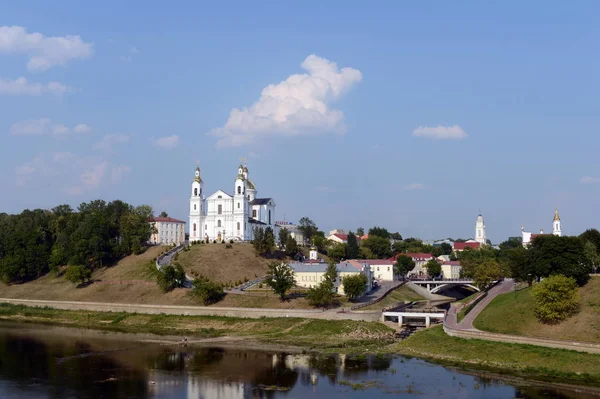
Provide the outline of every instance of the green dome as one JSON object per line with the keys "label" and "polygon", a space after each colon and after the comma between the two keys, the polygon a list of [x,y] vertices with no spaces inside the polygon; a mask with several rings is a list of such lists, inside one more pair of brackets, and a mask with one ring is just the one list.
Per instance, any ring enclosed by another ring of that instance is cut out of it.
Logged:
{"label": "green dome", "polygon": [[248,179],[246,181],[246,188],[249,189],[254,190],[256,189],[254,184]]}

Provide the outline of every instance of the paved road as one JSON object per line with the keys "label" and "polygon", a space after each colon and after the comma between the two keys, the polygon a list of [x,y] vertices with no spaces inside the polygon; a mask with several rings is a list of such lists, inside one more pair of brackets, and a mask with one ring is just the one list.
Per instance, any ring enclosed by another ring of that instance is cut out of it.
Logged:
{"label": "paved road", "polygon": [[367,303],[378,299],[384,295],[389,291],[401,285],[403,283],[400,281],[385,281],[380,283],[377,287],[361,297],[356,301],[356,304]]}

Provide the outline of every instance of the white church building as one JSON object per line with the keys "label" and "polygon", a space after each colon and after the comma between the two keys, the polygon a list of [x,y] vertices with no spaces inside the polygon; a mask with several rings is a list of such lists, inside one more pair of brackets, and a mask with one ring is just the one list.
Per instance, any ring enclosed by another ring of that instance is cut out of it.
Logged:
{"label": "white church building", "polygon": [[203,194],[203,181],[200,175],[200,167],[196,168],[191,190],[189,222],[189,241],[206,240],[223,240],[248,241],[253,239],[254,227],[264,228],[269,227],[273,228],[275,235],[275,201],[271,198],[258,198],[256,187],[249,178],[247,166],[239,164],[232,195],[220,189],[205,198]]}
{"label": "white church building", "polygon": [[[547,235],[541,228],[539,234],[532,233],[530,232],[526,232],[523,226],[521,226],[522,241],[522,245],[525,247],[529,246],[533,239],[538,236],[543,235]],[[552,235],[562,236],[561,221],[558,213],[558,209],[555,209],[554,217],[552,227],[553,225]]]}
{"label": "white church building", "polygon": [[482,214],[480,213],[477,218],[476,222],[475,231],[475,238],[474,240],[482,245],[486,245],[487,241],[485,229],[486,227],[483,218]]}

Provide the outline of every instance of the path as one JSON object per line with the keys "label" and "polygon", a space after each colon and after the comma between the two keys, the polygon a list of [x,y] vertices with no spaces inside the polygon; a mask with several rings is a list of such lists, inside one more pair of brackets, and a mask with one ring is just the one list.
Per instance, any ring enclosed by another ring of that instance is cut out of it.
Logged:
{"label": "path", "polygon": [[444,331],[450,336],[468,339],[478,339],[498,342],[524,344],[561,349],[565,349],[596,354],[600,354],[600,344],[586,343],[571,341],[563,341],[512,335],[491,333],[479,330],[473,326],[473,321],[490,302],[498,295],[510,292],[513,287],[513,283],[512,279],[507,279],[502,282],[491,289],[486,297],[479,302],[463,319],[459,324],[457,321],[457,308],[453,303],[444,321]]}
{"label": "path", "polygon": [[377,300],[385,295],[390,291],[400,286],[404,282],[400,281],[385,281],[378,284],[377,288],[373,289],[368,293],[365,294],[358,299],[357,298],[356,304],[365,303],[371,302]]}

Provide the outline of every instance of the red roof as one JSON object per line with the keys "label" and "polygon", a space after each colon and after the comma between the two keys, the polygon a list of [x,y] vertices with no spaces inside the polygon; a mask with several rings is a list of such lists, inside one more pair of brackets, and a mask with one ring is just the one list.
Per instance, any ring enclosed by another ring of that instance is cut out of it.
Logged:
{"label": "red roof", "polygon": [[155,218],[151,218],[150,221],[157,222],[163,222],[182,223],[186,223],[186,222],[176,219],[169,217],[153,217]]}
{"label": "red roof", "polygon": [[453,249],[456,250],[463,250],[467,248],[476,249],[480,248],[481,244],[478,242],[454,242]]}
{"label": "red roof", "polygon": [[341,240],[346,241],[347,241],[347,236],[348,238],[347,234],[344,234],[336,233],[332,235],[334,236],[341,239]]}
{"label": "red roof", "polygon": [[398,255],[399,256],[405,256],[409,257],[413,259],[428,259],[433,258],[433,255],[428,253],[399,253],[395,255],[389,260],[397,260]]}
{"label": "red roof", "polygon": [[460,261],[445,261],[441,263],[443,264],[442,265],[460,266],[461,266]]}

